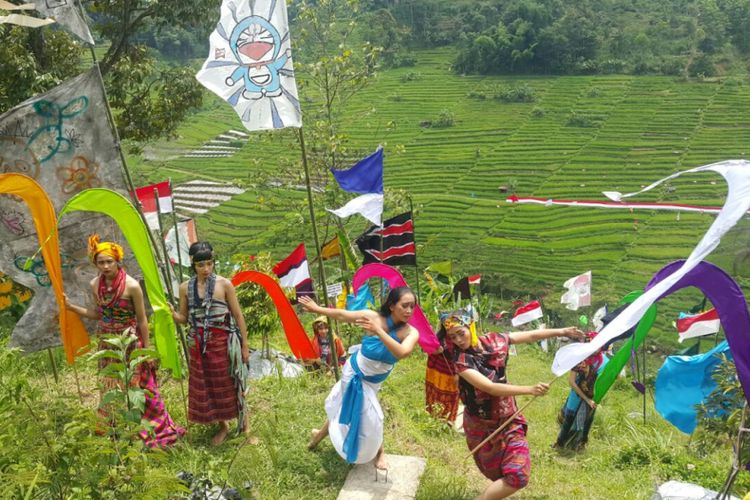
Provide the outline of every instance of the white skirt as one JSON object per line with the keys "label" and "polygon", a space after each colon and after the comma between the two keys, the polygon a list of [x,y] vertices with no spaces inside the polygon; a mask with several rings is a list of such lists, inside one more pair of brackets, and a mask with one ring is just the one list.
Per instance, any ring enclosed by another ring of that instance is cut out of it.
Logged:
{"label": "white skirt", "polygon": [[[377,395],[382,383],[375,384],[362,380],[364,398],[359,427],[359,450],[355,463],[360,464],[372,461],[375,457],[383,441],[383,423],[384,417]],[[345,363],[342,373],[342,377],[333,387],[325,402],[325,409],[329,422],[329,435],[333,445],[337,452],[342,458],[346,459],[346,454],[343,448],[350,426],[339,424],[339,417],[341,412],[343,397],[348,383],[355,374],[350,362],[351,356]],[[359,353],[357,357],[357,363],[360,370],[365,376],[379,375],[392,369],[393,365],[369,359]],[[360,345],[350,347],[350,352],[359,351]]]}

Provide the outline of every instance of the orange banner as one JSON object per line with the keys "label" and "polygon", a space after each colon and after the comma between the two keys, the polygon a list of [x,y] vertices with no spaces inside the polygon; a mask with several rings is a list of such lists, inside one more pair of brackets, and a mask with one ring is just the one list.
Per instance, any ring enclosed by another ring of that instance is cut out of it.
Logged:
{"label": "orange banner", "polygon": [[27,204],[33,220],[41,249],[41,253],[56,297],[59,310],[59,323],[62,340],[68,362],[72,363],[81,348],[88,346],[89,338],[85,328],[78,315],[66,309],[64,305],[62,271],[57,228],[57,221],[53,206],[47,194],[38,183],[31,178],[21,174],[13,173],[0,174],[0,193],[15,195],[21,198]]}
{"label": "orange banner", "polygon": [[288,343],[296,359],[315,359],[319,357],[315,354],[310,340],[307,336],[299,319],[280,286],[276,280],[270,276],[256,271],[243,271],[234,275],[231,280],[233,285],[237,286],[243,283],[250,282],[257,284],[264,288],[274,302],[280,317]]}

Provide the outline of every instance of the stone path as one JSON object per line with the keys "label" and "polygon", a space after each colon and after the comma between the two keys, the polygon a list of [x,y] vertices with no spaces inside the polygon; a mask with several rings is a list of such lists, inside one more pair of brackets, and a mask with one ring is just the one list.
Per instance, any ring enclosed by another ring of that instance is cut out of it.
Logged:
{"label": "stone path", "polygon": [[372,462],[365,464],[356,465],[349,473],[344,485],[336,499],[341,500],[405,500],[415,498],[421,476],[426,466],[426,459],[418,457],[386,454],[386,459],[389,465],[388,475],[383,471],[377,472]]}

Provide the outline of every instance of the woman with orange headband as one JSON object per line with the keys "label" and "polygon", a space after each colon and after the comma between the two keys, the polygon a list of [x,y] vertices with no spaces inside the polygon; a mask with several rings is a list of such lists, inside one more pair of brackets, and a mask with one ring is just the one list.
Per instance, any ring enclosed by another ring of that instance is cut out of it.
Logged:
{"label": "woman with orange headband", "polygon": [[[574,327],[507,333],[493,333],[477,336],[474,321],[466,311],[459,310],[442,316],[438,338],[443,337],[454,345],[452,361],[459,378],[459,396],[464,405],[463,426],[469,450],[477,446],[517,411],[515,395],[543,396],[549,389],[549,384],[543,383],[527,386],[508,384],[506,373],[509,344],[530,343],[552,337],[569,336],[579,338],[584,334]],[[493,481],[478,498],[485,500],[506,498],[527,485],[530,474],[530,463],[528,442],[526,438],[527,422],[519,412],[512,422],[474,454],[474,460],[481,472]]]}
{"label": "woman with orange headband", "polygon": [[[88,240],[90,260],[96,265],[99,273],[90,283],[93,297],[96,307],[92,309],[74,304],[65,297],[66,307],[80,315],[97,321],[97,334],[102,335],[120,334],[128,332],[136,336],[137,341],[130,349],[149,347],[149,333],[143,292],[137,280],[127,274],[122,267],[123,249],[119,244],[111,242],[101,242],[98,235],[91,235]],[[166,409],[160,395],[153,366],[144,362],[139,367],[135,378],[131,383],[146,390],[146,400],[143,418],[149,421],[153,431],[142,430],[139,435],[149,447],[159,447],[173,444],[186,430],[174,424]],[[110,358],[102,358],[98,361],[100,371],[114,361]],[[104,377],[105,390],[112,388],[117,383],[113,378]],[[101,337],[98,346],[99,350],[111,348]],[[100,408],[100,413],[106,416],[104,409]]]}

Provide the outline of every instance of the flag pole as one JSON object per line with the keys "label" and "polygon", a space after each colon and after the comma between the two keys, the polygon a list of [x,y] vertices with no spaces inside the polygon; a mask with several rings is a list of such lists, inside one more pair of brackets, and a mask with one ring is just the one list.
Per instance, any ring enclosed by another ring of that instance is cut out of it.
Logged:
{"label": "flag pole", "polygon": [[[411,215],[412,225],[412,231],[414,243],[414,266],[416,282],[417,302],[420,303],[421,301],[420,285],[419,276],[419,271],[417,261],[417,253],[416,234],[415,217],[412,198],[410,194],[407,194],[407,198],[409,202],[409,206]],[[382,245],[382,237],[381,239],[381,247]],[[381,250],[382,253],[382,247]]]}
{"label": "flag pole", "polygon": [[169,295],[170,301],[174,305],[174,292],[172,284],[172,279],[170,268],[171,264],[168,258],[166,247],[163,236],[163,228],[161,210],[158,190],[154,188],[153,192],[156,205],[159,238],[161,243],[161,249],[165,258],[165,272],[167,280],[166,289]]}
{"label": "flag pole", "polygon": [[[319,237],[317,229],[313,202],[311,181],[310,176],[307,155],[304,138],[303,128],[299,126],[298,133],[298,138],[300,145],[303,168],[304,170],[309,212],[312,226],[315,248],[318,261],[319,278],[322,287],[325,307],[328,308],[329,304],[327,291],[327,287]],[[334,329],[330,329],[333,339],[333,350],[336,359],[333,364],[335,380],[339,381],[338,358],[335,346],[336,337]]]}
{"label": "flag pole", "polygon": [[[115,147],[120,158],[126,183],[128,187],[130,197],[144,224],[148,226],[142,207],[135,194],[135,188],[127,164],[126,159],[122,150],[120,137],[116,126],[111,108],[109,104],[107,94],[98,60],[93,46],[89,46],[93,63],[97,70],[98,80],[103,97],[104,105],[110,127],[115,139]],[[150,228],[147,232],[151,241],[155,255],[158,261],[159,255],[158,248]],[[162,271],[163,279],[167,279]]]}
{"label": "flag pole", "polygon": [[183,270],[183,264],[181,258],[181,253],[180,238],[178,224],[175,207],[174,206],[174,201],[171,178],[169,178],[168,181],[169,188],[172,199],[172,221],[175,233],[175,243],[177,254],[177,259],[179,278],[179,283],[182,283],[184,279]]}

